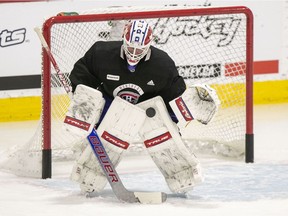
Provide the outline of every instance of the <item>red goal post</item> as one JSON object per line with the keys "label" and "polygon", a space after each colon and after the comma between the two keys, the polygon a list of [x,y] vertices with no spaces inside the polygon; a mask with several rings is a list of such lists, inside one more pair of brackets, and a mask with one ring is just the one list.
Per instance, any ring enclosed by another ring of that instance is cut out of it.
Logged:
{"label": "red goal post", "polygon": [[[55,35],[58,30],[54,30],[55,26],[64,26],[72,23],[79,24],[77,28],[84,23],[100,23],[94,28],[99,28],[97,37],[101,34],[105,35],[105,29],[101,29],[102,23],[106,23],[110,21],[140,19],[158,20],[163,19],[162,24],[156,23],[158,28],[162,28],[162,33],[156,40],[166,41],[160,37],[163,36],[165,31],[170,32],[165,34],[166,40],[172,38],[175,40],[177,34],[165,29],[170,27],[164,25],[173,23],[173,20],[189,20],[189,17],[198,17],[194,21],[206,16],[203,20],[209,21],[207,17],[225,16],[243,14],[246,19],[245,23],[246,27],[245,38],[245,49],[241,50],[230,50],[230,52],[237,52],[246,51],[243,55],[245,58],[237,63],[233,62],[227,62],[220,68],[226,70],[219,73],[235,73],[233,74],[219,74],[224,77],[245,76],[245,106],[246,110],[245,115],[245,121],[246,125],[244,138],[245,142],[245,162],[253,162],[253,85],[253,16],[251,11],[245,7],[224,7],[212,8],[206,7],[204,8],[183,8],[181,9],[173,8],[161,10],[133,11],[133,7],[130,11],[121,12],[121,7],[118,12],[80,15],[70,16],[56,16],[49,19],[44,23],[43,32],[45,38],[49,46],[56,56],[57,62],[60,61],[59,65],[63,65],[61,60],[67,61],[62,53],[60,49],[56,48],[59,44],[54,41],[55,37],[68,37],[70,33],[60,32],[58,36]],[[51,65],[47,54],[43,51],[43,119],[43,159],[42,178],[47,178],[51,177],[51,149],[54,148],[51,140],[53,116],[51,112],[51,104],[53,103],[51,93],[51,86],[54,86],[49,77],[53,76]],[[178,32],[178,36],[195,37],[196,33]],[[188,62],[184,59],[184,66],[178,70],[184,70],[184,77],[186,72],[192,72],[185,68]],[[172,51],[166,51],[170,54],[176,51],[177,44]],[[190,44],[184,44],[181,49],[188,47]],[[69,70],[62,69],[63,72],[69,74]],[[84,46],[86,51],[91,44]],[[57,100],[62,97],[57,93]],[[66,47],[74,44],[66,45],[59,45]],[[83,46],[84,42],[76,46]],[[229,133],[229,129],[226,129],[225,133]],[[212,27],[207,23],[207,28]],[[219,80],[219,77],[215,77],[215,80]],[[236,34],[231,33],[233,38]],[[180,25],[175,28],[182,28]],[[71,63],[75,63],[76,58]],[[81,28],[77,31],[83,31]],[[189,28],[193,28],[192,24]],[[231,82],[239,82],[235,80]],[[211,82],[212,86],[215,83]],[[235,24],[231,22],[231,25]]]}
{"label": "red goal post", "polygon": [[[43,25],[43,35],[61,72],[61,80],[66,79],[66,84],[70,82],[68,76],[74,64],[90,47],[96,40],[121,40],[123,23],[128,20],[139,19],[144,19],[152,26],[154,35],[153,45],[167,52],[175,62],[179,72],[183,76],[188,87],[196,83],[206,83],[215,88],[221,101],[221,105],[213,121],[204,126],[195,120],[187,126],[179,129],[189,148],[196,153],[207,152],[232,157],[245,157],[246,162],[254,162],[253,107],[253,15],[249,8],[241,6],[229,7],[198,7],[165,6],[157,8],[125,7],[117,7],[101,9],[84,14],[76,15],[72,13],[68,16],[55,16],[47,19]],[[76,141],[74,137],[64,131],[62,125],[70,100],[65,89],[52,65],[46,52],[43,47],[42,56],[43,65],[42,72],[42,112],[39,126],[33,137],[27,143],[12,154],[8,169],[20,175],[48,178],[52,177],[52,162],[58,159],[62,160],[71,159],[73,154],[72,149]],[[136,142],[128,148],[144,147]]]}

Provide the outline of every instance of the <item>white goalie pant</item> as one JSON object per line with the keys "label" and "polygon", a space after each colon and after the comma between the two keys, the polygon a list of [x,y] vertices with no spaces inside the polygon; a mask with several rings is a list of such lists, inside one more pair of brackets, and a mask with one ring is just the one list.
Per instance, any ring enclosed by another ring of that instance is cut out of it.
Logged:
{"label": "white goalie pant", "polygon": [[146,111],[148,117],[147,117],[141,130],[140,134],[144,141],[144,143],[151,157],[163,175],[171,191],[175,193],[184,193],[193,189],[195,185],[203,181],[199,162],[195,155],[188,150],[183,141],[176,126],[170,117],[162,98],[160,97],[156,97],[139,104],[137,105]]}
{"label": "white goalie pant", "polygon": [[[146,117],[145,111],[134,105],[116,96],[97,130],[97,132],[103,144],[112,163],[116,167],[120,161],[124,152],[125,152],[143,124]],[[90,146],[88,145],[74,166],[71,175],[71,179],[76,182],[80,183],[80,187],[83,192],[98,192],[102,191],[107,183],[106,177],[99,163]]]}

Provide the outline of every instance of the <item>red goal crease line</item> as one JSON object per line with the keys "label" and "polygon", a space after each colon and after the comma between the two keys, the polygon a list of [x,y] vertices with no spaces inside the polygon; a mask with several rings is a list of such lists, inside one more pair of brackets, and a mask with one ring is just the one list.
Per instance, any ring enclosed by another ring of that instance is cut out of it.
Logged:
{"label": "red goal crease line", "polygon": [[[279,73],[279,60],[269,60],[265,61],[256,61],[253,63],[254,73],[252,74],[272,74]],[[231,63],[225,64],[225,76],[236,76],[245,74],[245,63],[243,62],[240,62],[236,63]]]}

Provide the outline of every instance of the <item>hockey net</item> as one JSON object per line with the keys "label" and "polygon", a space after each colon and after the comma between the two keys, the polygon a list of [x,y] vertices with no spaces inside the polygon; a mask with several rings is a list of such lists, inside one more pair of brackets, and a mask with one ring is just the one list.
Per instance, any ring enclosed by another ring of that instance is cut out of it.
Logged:
{"label": "hockey net", "polygon": [[[156,8],[116,7],[84,12],[79,15],[69,14],[71,16],[56,16],[49,19],[43,24],[43,34],[61,71],[65,76],[66,82],[70,83],[68,76],[75,62],[84,55],[93,43],[100,40],[121,40],[123,27],[128,20],[139,19],[145,19],[152,27],[154,31],[154,39],[152,45],[164,50],[174,59],[179,72],[185,79],[187,86],[197,83],[206,83],[215,88],[221,101],[220,109],[212,122],[207,125],[194,121],[185,127],[179,129],[189,148],[197,153],[206,153],[231,157],[243,157],[248,134],[248,141],[252,140],[249,136],[253,134],[252,107],[252,64],[253,60],[252,49],[252,23],[253,19],[250,10],[244,7],[204,8],[167,6]],[[67,94],[45,52],[43,51],[42,90],[42,113],[38,128],[35,134],[28,143],[13,151],[6,166],[15,173],[20,175],[41,177],[45,171],[44,178],[52,174],[43,169],[51,169],[51,161],[73,159],[73,146],[76,142],[74,137],[61,129],[64,117],[70,102],[70,98]],[[141,141],[137,138],[130,148],[130,152],[140,152],[144,149]],[[51,153],[52,148],[52,158],[42,160],[42,154]]]}

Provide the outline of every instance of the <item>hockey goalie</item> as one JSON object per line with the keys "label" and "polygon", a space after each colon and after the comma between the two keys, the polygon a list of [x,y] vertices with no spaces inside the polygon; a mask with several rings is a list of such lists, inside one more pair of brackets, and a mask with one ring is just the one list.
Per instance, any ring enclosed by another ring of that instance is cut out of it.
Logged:
{"label": "hockey goalie", "polygon": [[208,124],[213,118],[217,111],[219,100],[215,91],[207,85],[196,85],[186,88],[184,80],[178,73],[174,62],[167,53],[151,45],[153,38],[153,30],[145,20],[135,20],[125,24],[122,41],[98,41],[87,51],[83,57],[76,62],[70,76],[73,92],[73,96],[65,120],[65,130],[77,137],[81,144],[76,147],[80,152],[71,174],[71,179],[79,183],[82,192],[101,192],[107,183],[106,177],[86,140],[94,126],[114,166],[118,165],[130,145],[134,141],[136,136],[140,136],[146,149],[164,177],[170,190],[174,193],[185,193],[193,189],[193,187],[203,181],[201,169],[198,159],[185,145],[178,130],[177,124],[185,125],[194,120],[202,124]]}

